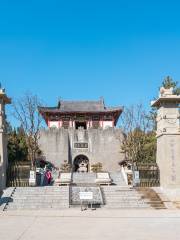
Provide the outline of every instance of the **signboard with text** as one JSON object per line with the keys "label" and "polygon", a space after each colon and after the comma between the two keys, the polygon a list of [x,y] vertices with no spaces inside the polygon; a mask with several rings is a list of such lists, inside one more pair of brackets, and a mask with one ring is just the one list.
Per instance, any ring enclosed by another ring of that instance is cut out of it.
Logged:
{"label": "signboard with text", "polygon": [[139,172],[140,171],[134,171],[134,179],[133,179],[135,184],[139,184],[140,183]]}
{"label": "signboard with text", "polygon": [[74,143],[74,148],[88,148],[88,143]]}
{"label": "signboard with text", "polygon": [[79,192],[79,196],[80,200],[92,200],[93,198],[93,192]]}

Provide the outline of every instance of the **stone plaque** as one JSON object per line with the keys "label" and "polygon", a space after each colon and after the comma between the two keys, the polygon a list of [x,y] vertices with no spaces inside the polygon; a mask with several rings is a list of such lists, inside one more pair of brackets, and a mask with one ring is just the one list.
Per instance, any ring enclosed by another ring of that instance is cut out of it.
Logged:
{"label": "stone plaque", "polygon": [[74,143],[74,148],[88,148],[88,143]]}

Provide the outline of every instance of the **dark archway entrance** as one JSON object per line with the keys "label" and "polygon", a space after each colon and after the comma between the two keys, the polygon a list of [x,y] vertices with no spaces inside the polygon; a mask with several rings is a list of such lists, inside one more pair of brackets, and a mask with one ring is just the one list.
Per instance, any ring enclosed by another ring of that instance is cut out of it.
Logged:
{"label": "dark archway entrance", "polygon": [[87,129],[87,123],[84,121],[75,121],[75,129],[81,128],[86,129]]}
{"label": "dark archway entrance", "polygon": [[89,170],[89,158],[88,160],[87,156],[83,155],[78,155],[74,160],[74,164],[73,169],[74,167],[74,172],[88,172]]}

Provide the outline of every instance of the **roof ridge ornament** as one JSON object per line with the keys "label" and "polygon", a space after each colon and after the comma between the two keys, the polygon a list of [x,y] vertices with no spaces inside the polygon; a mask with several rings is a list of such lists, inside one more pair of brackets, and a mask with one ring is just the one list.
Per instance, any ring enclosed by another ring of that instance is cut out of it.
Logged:
{"label": "roof ridge ornament", "polygon": [[100,102],[105,108],[105,104],[104,97],[102,96],[100,96]]}
{"label": "roof ridge ornament", "polygon": [[59,95],[58,100],[58,108],[60,108],[62,99]]}

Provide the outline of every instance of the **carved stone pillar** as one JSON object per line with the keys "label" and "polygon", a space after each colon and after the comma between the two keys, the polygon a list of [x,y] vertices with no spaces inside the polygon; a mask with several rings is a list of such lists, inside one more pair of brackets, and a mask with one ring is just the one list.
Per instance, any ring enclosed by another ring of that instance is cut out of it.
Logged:
{"label": "carved stone pillar", "polygon": [[7,97],[7,96],[4,89],[0,88],[0,190],[3,190],[6,186],[6,172],[8,164],[7,153],[7,144],[6,127],[6,123],[5,106],[6,104],[10,104],[11,103],[11,99]]}
{"label": "carved stone pillar", "polygon": [[157,163],[160,169],[160,183],[162,187],[169,188],[180,188],[180,114],[179,112],[180,96],[174,95],[172,88],[168,89],[162,88],[160,90],[159,98],[151,103],[152,106],[157,108],[157,120],[156,118],[157,124]]}

